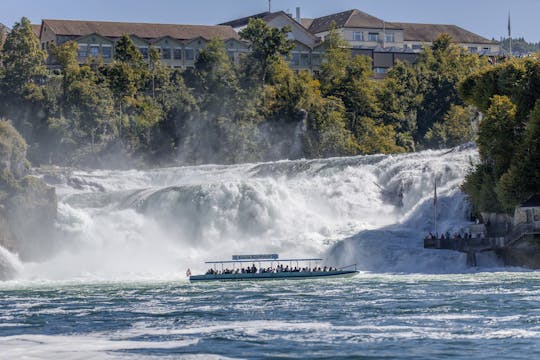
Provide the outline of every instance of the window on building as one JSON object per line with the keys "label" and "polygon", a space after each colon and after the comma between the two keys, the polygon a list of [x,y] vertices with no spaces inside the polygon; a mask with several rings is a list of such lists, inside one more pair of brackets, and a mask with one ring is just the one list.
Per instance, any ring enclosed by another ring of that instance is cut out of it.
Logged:
{"label": "window on building", "polygon": [[171,58],[171,48],[162,48],[161,51],[161,58],[165,60],[170,60]]}
{"label": "window on building", "polygon": [[413,50],[420,50],[422,49],[422,45],[418,44],[413,44],[412,47]]}
{"label": "window on building", "polygon": [[353,41],[364,41],[363,34],[363,32],[353,32]]}
{"label": "window on building", "polygon": [[149,57],[149,51],[148,47],[139,47],[139,50],[142,55],[144,59],[148,59]]}
{"label": "window on building", "polygon": [[112,47],[107,45],[106,46],[102,46],[102,57],[105,58],[111,58],[112,56]]}
{"label": "window on building", "polygon": [[310,64],[309,57],[309,53],[301,53],[300,56],[300,65],[303,66],[309,66]]}
{"label": "window on building", "polygon": [[374,32],[370,32],[369,34],[368,32],[368,41],[373,42],[377,42],[379,38],[379,34]]}
{"label": "window on building", "polygon": [[394,32],[386,32],[385,35],[385,42],[395,42],[395,36]]}
{"label": "window on building", "polygon": [[181,60],[182,58],[182,49],[180,48],[175,48],[173,54],[174,60]]}
{"label": "window on building", "polygon": [[374,72],[379,74],[383,74],[387,73],[387,68],[381,67],[375,67],[374,70]]}
{"label": "window on building", "polygon": [[320,65],[321,61],[321,55],[317,53],[313,53],[312,56],[312,65],[316,66]]}
{"label": "window on building", "polygon": [[491,50],[491,48],[489,47],[485,47],[484,46],[483,51],[488,52],[492,51]]}
{"label": "window on building", "polygon": [[230,50],[229,51],[228,49],[227,54],[231,62],[234,62],[234,51]]}
{"label": "window on building", "polygon": [[298,66],[299,64],[299,53],[295,52],[293,52],[292,54],[291,52],[291,57],[290,64],[293,66]]}
{"label": "window on building", "polygon": [[468,50],[473,53],[474,53],[478,52],[478,48],[476,47],[468,47]]}
{"label": "window on building", "polygon": [[98,57],[99,55],[99,45],[90,45],[89,48],[89,54],[94,57]]}
{"label": "window on building", "polygon": [[195,58],[195,54],[194,49],[185,49],[185,59],[189,61],[193,61]]}
{"label": "window on building", "polygon": [[87,49],[87,45],[85,44],[79,44],[78,47],[78,57],[85,58],[88,56]]}

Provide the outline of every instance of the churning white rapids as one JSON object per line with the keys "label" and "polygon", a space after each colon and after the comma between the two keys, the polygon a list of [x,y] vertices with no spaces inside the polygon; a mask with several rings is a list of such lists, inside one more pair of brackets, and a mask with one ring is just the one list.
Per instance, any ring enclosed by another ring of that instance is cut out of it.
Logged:
{"label": "churning white rapids", "polygon": [[47,248],[42,261],[22,263],[4,249],[0,253],[1,261],[10,263],[17,280],[68,280],[181,279],[188,267],[195,273],[205,270],[204,260],[227,259],[234,253],[279,253],[283,256],[323,256],[335,266],[357,263],[359,270],[375,272],[408,272],[448,273],[466,271],[465,260],[461,254],[453,252],[423,250],[422,238],[433,229],[433,183],[438,179],[439,230],[459,231],[465,228],[468,218],[468,206],[459,187],[468,171],[478,158],[477,148],[467,145],[453,149],[396,155],[381,155],[311,160],[284,161],[226,166],[208,165],[122,171],[116,170],[73,171],[55,184],[59,200],[57,225],[59,236],[55,239],[34,239],[38,248]]}

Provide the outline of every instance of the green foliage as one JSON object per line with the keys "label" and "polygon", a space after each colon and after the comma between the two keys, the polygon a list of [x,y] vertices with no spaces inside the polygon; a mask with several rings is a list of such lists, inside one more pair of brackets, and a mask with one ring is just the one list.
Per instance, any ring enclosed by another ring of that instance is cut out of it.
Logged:
{"label": "green foliage", "polygon": [[352,134],[346,127],[345,107],[340,99],[332,97],[321,98],[319,103],[314,104],[312,111],[308,114],[307,124],[308,131],[304,142],[306,147],[306,151],[310,157],[324,157],[346,155],[353,155],[358,153],[359,148]]}
{"label": "green foliage", "polygon": [[271,28],[261,19],[249,19],[248,25],[239,33],[241,38],[250,42],[250,48],[252,52],[250,58],[257,66],[249,68],[260,73],[259,77],[262,83],[265,83],[269,66],[278,59],[283,56],[287,56],[293,48],[294,44],[292,40],[286,38],[291,29],[287,26],[280,28]]}
{"label": "green foliage", "polygon": [[[59,67],[43,73],[44,57],[26,20],[17,26],[0,68],[0,115],[11,117],[30,145],[28,152],[33,161],[98,166],[109,152],[154,164],[178,160],[193,163],[225,163],[268,160],[277,158],[316,157],[413,151],[420,147],[453,146],[470,140],[474,134],[470,125],[470,109],[464,107],[457,89],[457,84],[486,63],[460,49],[446,36],[442,36],[412,65],[398,63],[383,81],[373,79],[371,60],[367,57],[353,57],[339,33],[333,27],[324,40],[325,55],[317,79],[307,72],[292,72],[285,60],[295,44],[287,38],[290,28],[271,28],[260,19],[251,21],[240,35],[250,42],[251,52],[244,54],[239,65],[230,61],[223,41],[214,39],[199,53],[194,68],[185,70],[171,69],[162,62],[159,50],[150,46],[148,59],[144,59],[128,34],[121,37],[116,44],[113,63],[105,64],[101,58],[90,58],[83,65],[78,62],[76,42],[51,47],[50,55]],[[536,98],[526,94],[538,92],[538,82],[525,80],[540,72],[536,66],[517,65],[508,81],[496,81],[494,86],[508,88],[508,98],[516,105],[515,124],[522,120]],[[468,101],[477,96],[475,88],[484,78],[474,75],[463,82],[462,91]],[[19,94],[5,92],[14,81],[19,85]],[[525,130],[525,126],[515,126],[518,138]],[[486,111],[492,100],[489,95]]]}
{"label": "green foliage", "polygon": [[[511,38],[512,44],[512,53],[521,53],[536,52],[540,51],[540,42],[528,42],[522,37],[517,38]],[[503,38],[500,44],[503,49],[510,50],[510,38]]]}
{"label": "green foliage", "polygon": [[436,123],[443,122],[445,114],[449,111],[452,104],[463,105],[458,90],[459,83],[467,77],[487,65],[487,60],[483,59],[452,43],[449,35],[443,34],[435,40],[431,48],[426,48],[419,58],[416,65],[419,70],[419,85],[422,89],[422,101],[418,109],[417,126],[415,134],[416,140],[421,142],[428,130]]}
{"label": "green foliage", "polygon": [[472,109],[458,105],[452,105],[450,109],[444,117],[443,122],[435,123],[431,129],[427,133],[425,137],[425,143],[435,147],[453,147],[468,142],[474,141],[475,137],[475,131],[471,121],[473,116]]}
{"label": "green foliage", "polygon": [[388,125],[393,125],[398,134],[397,140],[397,144],[411,151],[415,151],[415,144],[412,134],[415,132],[417,124],[417,114],[424,95],[419,90],[419,80],[418,71],[413,67],[403,62],[398,62],[388,73],[386,78],[376,90],[377,101],[380,105],[381,115],[383,122]]}
{"label": "green foliage", "polygon": [[464,190],[479,210],[490,211],[504,211],[511,212],[516,205],[532,194],[540,192],[539,170],[540,156],[540,61],[539,58],[515,59],[472,75],[460,87],[460,92],[467,102],[476,106],[486,114],[479,126],[478,143],[482,164],[466,179]]}
{"label": "green foliage", "polygon": [[346,43],[336,29],[334,24],[332,24],[329,33],[325,36],[324,47],[326,49],[321,66],[321,74],[320,78],[321,82],[321,88],[325,95],[330,94],[341,84],[347,75],[346,70],[348,64],[349,66],[351,59],[351,53]]}
{"label": "green foliage", "polygon": [[36,95],[37,88],[35,82],[39,76],[43,76],[45,72],[45,67],[43,66],[45,59],[45,53],[40,49],[40,45],[38,40],[34,34],[29,20],[23,17],[20,23],[16,23],[11,31],[7,36],[2,51],[2,58],[3,76],[1,84],[2,94],[10,94],[13,96],[25,97],[30,98]]}
{"label": "green foliage", "polygon": [[13,126],[7,120],[0,120],[0,192],[7,194],[18,188],[18,182],[25,174],[28,168],[28,164],[26,157],[27,146],[25,141]]}

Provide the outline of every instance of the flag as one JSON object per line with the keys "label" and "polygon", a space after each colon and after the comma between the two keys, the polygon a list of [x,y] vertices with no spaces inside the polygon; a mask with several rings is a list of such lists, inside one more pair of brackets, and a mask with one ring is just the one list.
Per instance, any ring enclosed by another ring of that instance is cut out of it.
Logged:
{"label": "flag", "polygon": [[434,183],[434,206],[438,205],[437,204],[437,193],[436,180]]}
{"label": "flag", "polygon": [[508,37],[511,38],[511,25],[510,12],[509,10],[508,17]]}

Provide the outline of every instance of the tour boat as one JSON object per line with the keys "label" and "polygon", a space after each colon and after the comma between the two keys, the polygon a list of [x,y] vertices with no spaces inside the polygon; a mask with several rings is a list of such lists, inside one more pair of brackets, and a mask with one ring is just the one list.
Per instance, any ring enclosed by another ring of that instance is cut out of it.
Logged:
{"label": "tour boat", "polygon": [[358,273],[356,269],[356,264],[338,268],[318,265],[324,259],[316,258],[302,258],[280,259],[278,254],[260,254],[256,255],[233,255],[232,260],[212,261],[204,262],[212,267],[203,275],[192,275],[189,268],[186,273],[190,281],[229,281],[252,280],[298,279],[350,277]]}

